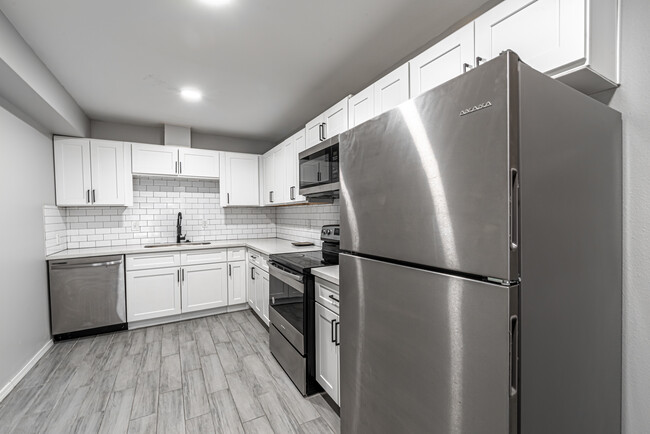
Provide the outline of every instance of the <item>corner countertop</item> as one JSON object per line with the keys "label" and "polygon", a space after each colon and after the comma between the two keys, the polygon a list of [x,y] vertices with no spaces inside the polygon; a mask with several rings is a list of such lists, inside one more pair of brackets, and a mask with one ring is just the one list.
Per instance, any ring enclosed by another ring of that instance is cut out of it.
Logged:
{"label": "corner countertop", "polygon": [[266,255],[320,250],[320,247],[316,246],[299,247],[293,246],[291,241],[275,238],[270,238],[266,239],[252,239],[217,241],[210,241],[210,245],[175,245],[167,247],[145,248],[144,245],[120,246],[90,248],[70,249],[46,256],[45,260],[55,260],[114,255],[150,253],[178,251],[214,249],[236,247],[246,247],[257,251]]}
{"label": "corner countertop", "polygon": [[312,274],[334,284],[339,286],[339,265],[332,266],[313,268],[311,271]]}

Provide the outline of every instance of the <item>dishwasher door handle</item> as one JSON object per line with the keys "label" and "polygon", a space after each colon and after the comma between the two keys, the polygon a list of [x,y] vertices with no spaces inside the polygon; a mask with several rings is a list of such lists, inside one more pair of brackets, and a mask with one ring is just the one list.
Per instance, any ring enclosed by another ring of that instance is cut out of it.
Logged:
{"label": "dishwasher door handle", "polygon": [[85,268],[111,266],[117,265],[121,265],[123,261],[121,260],[117,260],[115,261],[101,262],[85,264],[78,264],[58,263],[54,263],[51,265],[51,269],[68,269]]}

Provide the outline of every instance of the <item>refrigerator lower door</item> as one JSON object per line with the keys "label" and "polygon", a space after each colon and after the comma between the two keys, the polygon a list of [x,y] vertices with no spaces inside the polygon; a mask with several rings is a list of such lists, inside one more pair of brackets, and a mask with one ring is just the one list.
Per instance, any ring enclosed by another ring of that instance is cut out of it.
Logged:
{"label": "refrigerator lower door", "polygon": [[345,434],[360,433],[502,433],[517,432],[518,370],[518,342],[517,324],[518,286],[503,286],[347,255],[340,255],[341,333],[341,432]]}

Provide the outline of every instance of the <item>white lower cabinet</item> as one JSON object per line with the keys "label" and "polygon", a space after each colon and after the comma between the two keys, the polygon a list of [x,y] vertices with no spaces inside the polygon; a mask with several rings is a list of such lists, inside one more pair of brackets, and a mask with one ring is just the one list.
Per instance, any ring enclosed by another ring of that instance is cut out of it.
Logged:
{"label": "white lower cabinet", "polygon": [[215,264],[209,264],[185,266],[181,268],[182,304],[182,312],[190,312],[226,306],[228,305],[228,278],[227,267],[225,263],[219,263]]}
{"label": "white lower cabinet", "polygon": [[340,392],[339,388],[340,380],[340,348],[339,344],[340,340],[338,335],[340,327],[339,324],[339,315],[324,307],[320,303],[315,303],[316,325],[315,323],[316,346],[316,378],[318,382],[330,396],[337,405],[340,401]]}
{"label": "white lower cabinet", "polygon": [[269,315],[269,273],[254,265],[250,265],[247,269],[248,293],[248,304],[258,317],[264,321],[267,326],[270,324]]}
{"label": "white lower cabinet", "polygon": [[246,263],[243,259],[242,261],[228,262],[228,306],[236,305],[246,303],[247,299],[246,294]]}
{"label": "white lower cabinet", "polygon": [[132,322],[181,314],[180,268],[174,268],[162,268],[142,270],[127,271],[126,275],[127,295],[127,321]]}

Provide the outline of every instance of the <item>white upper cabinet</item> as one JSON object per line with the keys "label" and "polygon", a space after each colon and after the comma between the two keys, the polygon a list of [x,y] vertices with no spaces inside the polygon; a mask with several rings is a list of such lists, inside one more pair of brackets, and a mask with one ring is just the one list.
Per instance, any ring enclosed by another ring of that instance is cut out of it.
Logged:
{"label": "white upper cabinet", "polygon": [[89,139],[54,137],[56,196],[57,206],[103,206],[107,205],[128,206],[132,204],[132,186],[129,155],[125,153],[125,143],[119,142]]}
{"label": "white upper cabinet", "polygon": [[588,94],[611,88],[618,82],[618,0],[506,0],[476,19],[476,56],[486,59],[492,59],[508,48],[518,54],[523,62],[540,71],[555,77]]}
{"label": "white upper cabinet", "polygon": [[185,177],[210,178],[219,178],[220,174],[220,166],[219,162],[220,152],[216,151],[188,148],[179,148],[179,175]]}
{"label": "white upper cabinet", "polygon": [[349,127],[352,128],[374,117],[375,115],[375,92],[374,85],[372,85],[362,91],[351,97],[349,101]]}
{"label": "white upper cabinet", "polygon": [[306,124],[306,149],[307,149],[331,137],[341,133],[348,129],[348,104],[350,97],[348,96],[336,104],[325,112]]}
{"label": "white upper cabinet", "polygon": [[147,175],[155,175],[174,176],[178,174],[178,148],[167,146],[133,143],[132,146],[132,170],[134,174]]}
{"label": "white upper cabinet", "polygon": [[91,152],[91,167],[92,189],[91,198],[94,205],[125,205],[124,146],[123,142],[116,142],[92,139],[90,142]]}
{"label": "white upper cabinet", "polygon": [[264,180],[263,185],[263,205],[273,205],[272,198],[275,187],[275,170],[274,165],[275,153],[272,149],[262,156],[263,170],[263,176]]}
{"label": "white upper cabinet", "polygon": [[252,154],[237,153],[229,152],[223,152],[221,156],[220,200],[222,207],[235,206],[260,206],[259,173],[260,156]]}
{"label": "white upper cabinet", "polygon": [[475,65],[474,46],[474,23],[470,23],[447,37],[409,62],[410,68],[410,98],[415,97],[461,74],[467,69]]}
{"label": "white upper cabinet", "polygon": [[292,136],[288,141],[291,142],[291,147],[289,148],[289,152],[285,153],[287,178],[286,179],[286,186],[288,190],[288,203],[294,203],[305,202],[306,198],[298,194],[299,190],[299,153],[306,149],[306,134],[304,129]]}
{"label": "white upper cabinet", "polygon": [[54,138],[55,170],[56,194],[56,201],[58,206],[83,206],[90,205],[91,198],[90,193],[92,189],[91,182],[90,140],[86,139],[60,138]]}
{"label": "white upper cabinet", "polygon": [[398,68],[378,81],[373,85],[374,89],[374,116],[377,116],[391,109],[408,100],[410,95],[409,82],[409,64],[407,63]]}
{"label": "white upper cabinet", "polygon": [[177,176],[191,178],[206,178],[215,179],[220,177],[220,152],[216,151],[169,146],[145,144],[132,144],[132,170],[134,174],[143,175]]}
{"label": "white upper cabinet", "polygon": [[281,204],[285,203],[288,197],[286,182],[286,170],[285,145],[287,144],[288,140],[273,148],[274,157],[273,161],[274,187],[272,198],[273,204]]}

